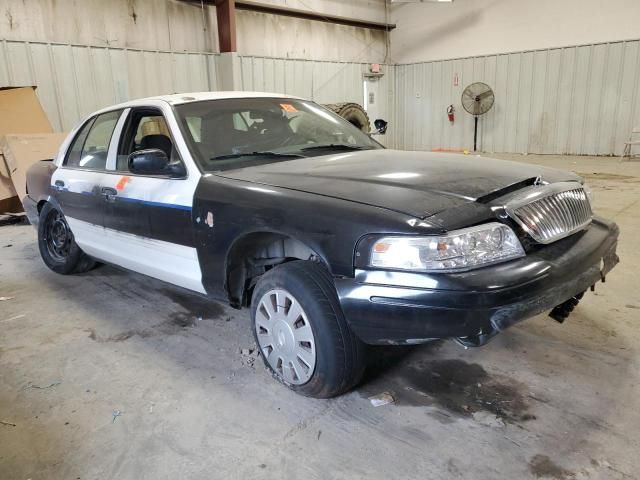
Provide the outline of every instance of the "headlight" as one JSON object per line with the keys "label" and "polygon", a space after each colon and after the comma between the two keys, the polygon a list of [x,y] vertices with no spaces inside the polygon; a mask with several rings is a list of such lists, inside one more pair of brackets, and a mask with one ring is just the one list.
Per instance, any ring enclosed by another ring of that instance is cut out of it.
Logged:
{"label": "headlight", "polygon": [[508,226],[498,223],[491,223],[454,231],[442,236],[402,237],[382,237],[373,244],[370,254],[370,267],[416,271],[448,271],[469,269],[524,256],[524,251],[516,235]]}

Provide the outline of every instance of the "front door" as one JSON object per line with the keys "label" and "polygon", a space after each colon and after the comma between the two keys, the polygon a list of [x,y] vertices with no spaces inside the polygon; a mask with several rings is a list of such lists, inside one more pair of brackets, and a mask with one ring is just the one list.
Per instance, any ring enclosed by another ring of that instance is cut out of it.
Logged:
{"label": "front door", "polygon": [[162,149],[173,162],[183,162],[174,140],[176,136],[170,130],[164,113],[156,107],[139,107],[129,111],[123,126],[114,161],[109,165],[101,186],[112,194],[106,197],[104,222],[106,243],[103,253],[105,259],[129,269],[196,291],[204,292],[193,232],[192,208],[194,192],[200,177],[200,172],[187,169],[188,175],[184,178],[132,174],[128,169],[128,156],[137,150],[152,149]]}

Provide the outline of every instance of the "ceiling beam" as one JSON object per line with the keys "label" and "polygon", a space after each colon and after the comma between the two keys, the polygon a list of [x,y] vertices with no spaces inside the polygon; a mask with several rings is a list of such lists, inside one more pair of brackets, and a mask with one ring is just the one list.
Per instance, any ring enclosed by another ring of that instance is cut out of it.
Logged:
{"label": "ceiling beam", "polygon": [[351,17],[346,17],[287,7],[250,0],[236,0],[235,4],[237,9],[276,15],[292,17],[324,22],[371,29],[389,31],[397,27],[395,24],[390,24],[359,19]]}
{"label": "ceiling beam", "polygon": [[[204,0],[203,3],[207,5],[215,5],[218,11],[230,2],[235,3],[235,9],[289,17],[299,18],[308,20],[345,25],[362,28],[387,31],[395,29],[397,25],[393,24],[364,20],[356,18],[316,12],[315,11],[298,9],[250,0]],[[181,0],[196,5],[200,5],[200,2],[196,0]],[[218,12],[218,22],[220,25],[220,15]]]}

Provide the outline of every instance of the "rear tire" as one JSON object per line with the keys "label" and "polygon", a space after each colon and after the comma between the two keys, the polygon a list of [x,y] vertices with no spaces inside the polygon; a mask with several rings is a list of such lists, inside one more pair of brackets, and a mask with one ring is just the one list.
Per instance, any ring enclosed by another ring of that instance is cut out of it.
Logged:
{"label": "rear tire", "polygon": [[254,335],[265,365],[279,381],[298,393],[315,398],[329,398],[346,392],[359,382],[364,370],[364,345],[352,332],[345,320],[330,273],[322,264],[309,261],[293,261],[275,267],[260,277],[253,293],[251,311]]}
{"label": "rear tire", "polygon": [[56,273],[65,274],[84,273],[95,267],[96,262],[82,251],[76,242],[63,214],[50,203],[46,203],[40,212],[38,228],[38,243],[41,256],[45,264]]}

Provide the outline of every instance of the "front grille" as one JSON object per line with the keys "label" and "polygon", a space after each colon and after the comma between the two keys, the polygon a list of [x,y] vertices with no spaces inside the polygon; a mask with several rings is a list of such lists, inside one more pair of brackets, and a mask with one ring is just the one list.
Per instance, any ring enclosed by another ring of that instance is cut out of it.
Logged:
{"label": "front grille", "polygon": [[553,184],[541,187],[534,187],[535,190],[507,204],[507,212],[536,242],[547,244],[568,236],[580,230],[589,225],[592,219],[592,212],[588,196],[581,186],[576,187],[576,182],[565,182],[558,184]]}

